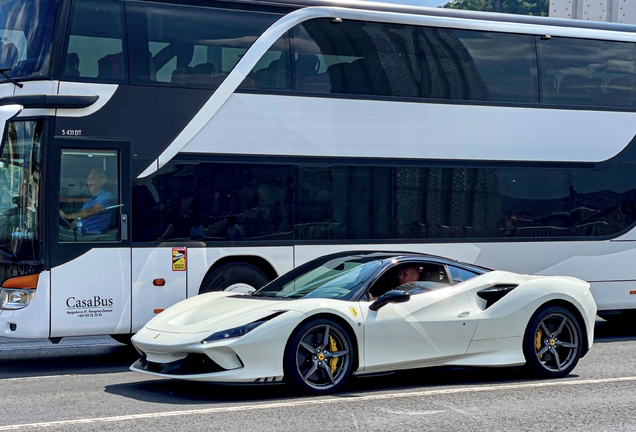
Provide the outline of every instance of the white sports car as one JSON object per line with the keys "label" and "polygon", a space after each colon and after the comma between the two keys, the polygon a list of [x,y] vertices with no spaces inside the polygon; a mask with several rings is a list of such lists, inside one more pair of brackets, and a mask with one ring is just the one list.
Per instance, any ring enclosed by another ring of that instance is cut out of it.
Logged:
{"label": "white sports car", "polygon": [[259,383],[286,382],[305,392],[326,393],[338,390],[351,376],[414,368],[447,365],[472,366],[514,366],[523,365],[541,377],[560,377],[568,375],[592,345],[596,305],[586,282],[570,277],[520,275],[502,271],[494,271],[444,258],[412,253],[380,252],[349,252],[325,256],[304,264],[252,293],[217,292],[200,295],[178,303],[153,319],[131,339],[142,356],[130,369],[136,371],[164,377],[221,383]]}

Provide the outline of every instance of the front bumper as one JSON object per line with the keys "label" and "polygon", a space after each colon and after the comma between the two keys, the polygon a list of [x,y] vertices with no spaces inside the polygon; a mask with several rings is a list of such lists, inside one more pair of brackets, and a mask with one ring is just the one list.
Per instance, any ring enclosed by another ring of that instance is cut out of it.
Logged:
{"label": "front bumper", "polygon": [[[260,326],[244,336],[202,344],[202,340],[211,334],[211,332],[191,334],[168,333],[143,328],[132,338],[132,342],[142,357],[129,368],[134,371],[157,376],[186,380],[225,383],[257,383],[283,381],[283,355],[291,332],[302,318],[302,313],[290,311],[285,314],[287,319],[270,321]],[[290,322],[291,315],[298,315]]]}

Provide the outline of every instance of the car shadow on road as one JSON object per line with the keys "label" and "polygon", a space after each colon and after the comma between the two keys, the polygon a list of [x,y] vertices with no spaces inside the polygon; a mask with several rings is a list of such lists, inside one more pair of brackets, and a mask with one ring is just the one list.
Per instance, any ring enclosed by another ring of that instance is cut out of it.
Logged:
{"label": "car shadow on road", "polygon": [[105,392],[145,402],[158,403],[174,405],[190,405],[215,403],[250,402],[248,401],[261,402],[282,399],[287,399],[295,394],[286,386],[281,384],[255,385],[240,385],[236,386],[164,379],[154,380],[145,381],[111,385],[105,387]]}
{"label": "car shadow on road", "polygon": [[[285,399],[301,399],[308,396],[296,393],[290,387],[283,385],[222,385],[198,382],[191,382],[168,379],[152,380],[146,381],[105,386],[105,392],[145,402],[175,405],[188,405],[242,402],[268,402]],[[507,384],[534,381],[518,368],[451,368],[446,367],[418,369],[365,377],[354,377],[342,392],[331,396],[346,398],[359,397],[366,393],[381,391],[400,392],[413,389],[426,390],[434,388],[473,385]],[[576,378],[577,374],[572,374],[567,378]]]}

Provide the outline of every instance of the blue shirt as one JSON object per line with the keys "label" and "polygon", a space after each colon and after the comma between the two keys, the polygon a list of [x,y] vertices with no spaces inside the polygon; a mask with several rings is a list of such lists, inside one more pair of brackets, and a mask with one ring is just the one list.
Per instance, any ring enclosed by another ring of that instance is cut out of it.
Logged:
{"label": "blue shirt", "polygon": [[[104,210],[104,211],[82,220],[82,234],[101,234],[109,228],[112,215],[112,210]],[[101,205],[103,209],[114,205],[114,199],[112,194],[104,190],[101,190],[94,196],[89,199],[82,207],[82,209],[87,209],[92,207],[97,204]]]}

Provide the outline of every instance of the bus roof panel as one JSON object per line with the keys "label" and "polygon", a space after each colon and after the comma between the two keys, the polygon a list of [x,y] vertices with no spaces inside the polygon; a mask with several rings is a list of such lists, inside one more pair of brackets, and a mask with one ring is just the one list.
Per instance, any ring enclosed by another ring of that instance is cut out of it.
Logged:
{"label": "bus roof panel", "polygon": [[314,6],[351,8],[377,11],[456,18],[463,18],[475,20],[481,20],[510,23],[517,23],[588,29],[605,30],[632,33],[636,33],[636,25],[568,19],[488,12],[461,10],[420,6],[415,5],[412,3],[386,2],[354,0],[228,0],[224,2],[235,3],[254,4],[298,8]]}

